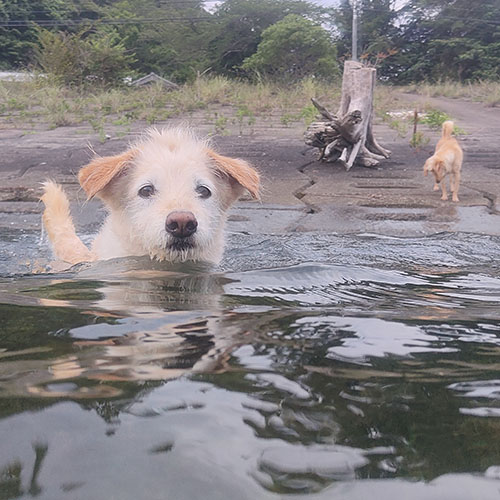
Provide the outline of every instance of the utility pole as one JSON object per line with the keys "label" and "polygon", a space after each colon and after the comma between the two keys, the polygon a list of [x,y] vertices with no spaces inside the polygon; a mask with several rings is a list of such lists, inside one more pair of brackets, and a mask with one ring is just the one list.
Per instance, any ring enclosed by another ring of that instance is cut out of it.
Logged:
{"label": "utility pole", "polygon": [[357,53],[358,37],[358,10],[361,0],[350,0],[352,7],[353,11],[352,24],[352,61],[358,61]]}

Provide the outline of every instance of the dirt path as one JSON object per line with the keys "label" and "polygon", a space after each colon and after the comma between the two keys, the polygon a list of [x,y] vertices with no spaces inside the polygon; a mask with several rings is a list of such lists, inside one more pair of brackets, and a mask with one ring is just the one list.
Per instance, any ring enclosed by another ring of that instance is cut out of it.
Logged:
{"label": "dirt path", "polygon": [[462,129],[473,131],[478,138],[487,140],[493,136],[498,139],[500,131],[500,108],[496,107],[487,107],[480,103],[470,101],[440,97],[429,97],[412,94],[402,94],[404,99],[408,101],[417,103],[422,106],[426,104],[444,111],[452,117]]}

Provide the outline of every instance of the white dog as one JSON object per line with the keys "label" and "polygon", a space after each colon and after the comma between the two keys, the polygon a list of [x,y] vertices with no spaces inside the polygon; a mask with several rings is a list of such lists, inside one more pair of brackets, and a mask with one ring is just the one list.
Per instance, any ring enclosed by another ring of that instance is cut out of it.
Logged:
{"label": "white dog", "polygon": [[79,181],[89,200],[95,196],[103,201],[108,210],[108,215],[90,250],[82,242],[76,234],[69,210],[69,202],[61,187],[51,181],[44,183],[44,193],[41,198],[45,205],[43,221],[57,258],[72,264],[118,257],[148,255],[152,258],[173,262],[196,261],[216,263],[221,259],[224,245],[224,226],[228,209],[246,189],[254,199],[259,197],[259,174],[244,161],[218,155],[186,129],[149,130],[148,136],[120,155],[109,157],[98,157],[79,171]]}

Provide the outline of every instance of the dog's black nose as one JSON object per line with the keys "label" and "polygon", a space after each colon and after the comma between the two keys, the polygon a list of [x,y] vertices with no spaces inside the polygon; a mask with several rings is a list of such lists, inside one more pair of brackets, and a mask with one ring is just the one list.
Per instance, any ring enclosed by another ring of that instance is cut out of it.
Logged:
{"label": "dog's black nose", "polygon": [[193,213],[188,211],[176,211],[168,214],[166,221],[166,231],[173,236],[179,238],[185,238],[190,236],[196,232],[198,224],[196,219]]}

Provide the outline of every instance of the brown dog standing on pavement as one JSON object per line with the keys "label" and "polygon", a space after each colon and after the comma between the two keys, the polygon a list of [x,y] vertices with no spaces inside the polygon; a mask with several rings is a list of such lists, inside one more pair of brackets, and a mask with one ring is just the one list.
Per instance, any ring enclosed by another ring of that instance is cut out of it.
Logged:
{"label": "brown dog standing on pavement", "polygon": [[435,178],[434,190],[438,191],[441,184],[442,195],[441,200],[447,200],[448,198],[444,178],[448,173],[450,176],[450,187],[452,194],[452,201],[459,202],[458,193],[461,175],[461,169],[463,158],[463,153],[461,148],[456,139],[452,135],[454,124],[452,121],[445,121],[442,127],[442,136],[436,146],[434,155],[427,159],[424,166],[424,175],[426,176],[428,172],[432,172]]}

